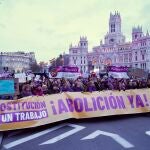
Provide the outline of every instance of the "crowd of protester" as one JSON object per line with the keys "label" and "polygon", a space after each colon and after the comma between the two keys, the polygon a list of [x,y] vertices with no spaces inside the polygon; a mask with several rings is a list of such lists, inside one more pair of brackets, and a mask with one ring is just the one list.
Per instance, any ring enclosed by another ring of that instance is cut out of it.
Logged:
{"label": "crowd of protester", "polygon": [[137,80],[139,79],[115,79],[111,77],[109,77],[109,78],[105,76],[102,78],[97,78],[96,76],[94,77],[84,78],[80,77],[75,80],[62,78],[60,79],[51,79],[43,77],[41,77],[38,81],[32,80],[20,85],[20,98],[23,97],[35,95],[40,96],[47,94],[54,94],[64,92],[91,92],[95,91],[112,90],[122,90],[133,89],[146,88],[150,88],[150,79],[146,80],[146,79]]}
{"label": "crowd of protester", "polygon": [[[48,94],[54,94],[64,92],[91,92],[95,91],[112,90],[117,90],[121,91],[122,90],[124,91],[128,89],[129,89],[150,88],[150,79],[116,79],[112,77],[108,77],[106,76],[99,78],[95,76],[89,76],[88,78],[84,78],[80,77],[74,80],[72,79],[67,79],[63,78],[59,79],[51,79],[44,76],[41,76],[38,81],[33,78],[33,79],[25,83],[19,84],[19,95],[16,95],[15,98],[13,97],[9,97],[8,99],[16,99],[25,97],[30,96],[34,96],[34,95],[38,96],[42,96]],[[2,99],[3,97],[1,96],[0,98]]]}

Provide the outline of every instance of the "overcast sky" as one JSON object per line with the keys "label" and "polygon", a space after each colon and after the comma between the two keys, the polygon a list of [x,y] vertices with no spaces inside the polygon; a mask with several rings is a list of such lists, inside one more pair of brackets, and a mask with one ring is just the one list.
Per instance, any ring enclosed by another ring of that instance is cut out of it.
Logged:
{"label": "overcast sky", "polygon": [[121,15],[122,19],[122,30],[126,37],[128,42],[131,38],[131,31],[133,26],[142,25],[144,32],[150,29],[150,0],[85,0],[0,0],[0,51],[34,51],[36,55],[37,61],[47,61],[55,57],[64,52],[68,53],[68,48],[71,43],[76,44],[81,36],[87,36],[89,43],[89,50],[91,50],[93,46],[95,46],[99,44],[100,39],[103,39],[108,30],[108,21],[110,12],[119,11]]}

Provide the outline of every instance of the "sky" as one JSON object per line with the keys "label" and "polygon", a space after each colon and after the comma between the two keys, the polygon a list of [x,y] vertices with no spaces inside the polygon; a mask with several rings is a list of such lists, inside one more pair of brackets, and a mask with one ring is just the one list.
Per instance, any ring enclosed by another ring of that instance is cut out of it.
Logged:
{"label": "sky", "polygon": [[77,44],[81,36],[87,36],[89,44],[89,51],[91,51],[93,46],[99,45],[101,39],[103,39],[108,30],[108,24],[110,12],[114,13],[115,11],[119,11],[121,15],[122,21],[122,33],[126,36],[127,42],[131,40],[132,27],[138,25],[142,26],[145,33],[150,29],[150,19],[149,14],[150,4],[150,0],[84,0],[0,0],[0,52],[23,51],[27,52],[34,51],[38,62],[43,61],[48,62],[50,59],[55,58],[64,52],[67,53],[69,52],[69,46],[72,42],[73,45]]}

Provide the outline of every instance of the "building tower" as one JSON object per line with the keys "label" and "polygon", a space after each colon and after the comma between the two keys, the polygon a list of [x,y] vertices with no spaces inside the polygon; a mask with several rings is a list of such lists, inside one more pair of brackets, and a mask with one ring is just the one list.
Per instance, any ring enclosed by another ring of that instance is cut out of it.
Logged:
{"label": "building tower", "polygon": [[143,34],[142,27],[138,26],[139,27],[133,27],[132,30],[132,41],[135,41],[142,37]]}
{"label": "building tower", "polygon": [[115,12],[115,14],[110,13],[109,26],[109,32],[106,34],[105,39],[105,44],[111,45],[109,44],[115,44],[124,43],[125,41],[125,35],[124,37],[121,31],[121,17],[119,13],[117,12]]}
{"label": "building tower", "polygon": [[114,16],[111,12],[110,14],[109,25],[109,33],[115,33],[118,34],[116,33],[120,34],[121,32],[121,18],[119,13],[117,12],[115,12]]}
{"label": "building tower", "polygon": [[79,46],[81,49],[86,51],[87,49],[88,51],[88,43],[86,35],[85,37],[83,36],[84,37],[80,37]]}

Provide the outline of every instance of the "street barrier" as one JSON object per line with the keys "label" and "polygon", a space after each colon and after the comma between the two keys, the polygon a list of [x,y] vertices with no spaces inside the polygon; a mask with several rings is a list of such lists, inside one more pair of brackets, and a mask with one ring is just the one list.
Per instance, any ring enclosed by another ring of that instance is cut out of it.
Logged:
{"label": "street barrier", "polygon": [[116,115],[130,114],[150,112],[150,89],[134,89],[136,90],[116,91],[104,91],[98,92],[98,91],[90,93],[88,92],[83,93],[79,92],[69,92],[57,94],[47,95],[38,97],[36,96],[30,97],[26,97],[21,99],[15,100],[0,100],[0,131],[4,131],[18,129],[29,128],[47,124],[71,118],[81,119],[82,118],[87,118],[107,116]]}

